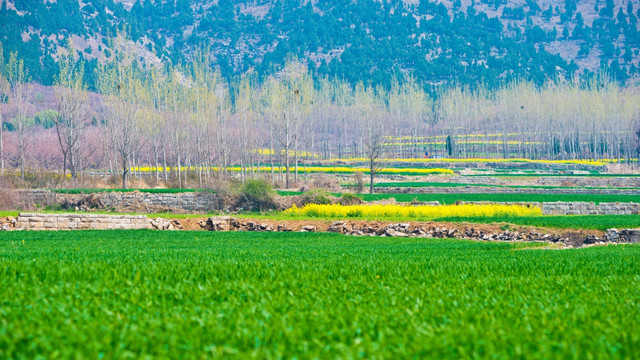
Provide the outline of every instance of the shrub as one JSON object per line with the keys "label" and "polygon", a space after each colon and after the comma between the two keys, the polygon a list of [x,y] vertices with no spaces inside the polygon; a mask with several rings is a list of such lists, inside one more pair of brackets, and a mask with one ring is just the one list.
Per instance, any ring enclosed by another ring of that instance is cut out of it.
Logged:
{"label": "shrub", "polygon": [[363,193],[366,185],[363,173],[360,171],[358,171],[354,173],[353,177],[355,184],[354,190],[358,193]]}
{"label": "shrub", "polygon": [[323,189],[318,188],[314,188],[309,190],[302,194],[301,201],[302,205],[311,204],[319,204],[321,205],[332,204],[329,194]]}
{"label": "shrub", "polygon": [[340,192],[342,189],[338,181],[335,176],[328,176],[324,174],[320,174],[315,176],[312,182],[312,187],[320,188],[327,191],[334,192]]}
{"label": "shrub", "polygon": [[16,210],[18,203],[14,192],[10,191],[11,190],[0,189],[0,210]]}
{"label": "shrub", "polygon": [[239,191],[240,203],[244,204],[252,209],[256,209],[260,211],[265,210],[274,209],[276,206],[275,201],[276,193],[270,183],[264,180],[257,180],[249,179],[240,187]]}
{"label": "shrub", "polygon": [[343,193],[339,200],[338,201],[339,204],[344,206],[353,205],[359,205],[363,203],[362,199],[356,195],[351,193]]}

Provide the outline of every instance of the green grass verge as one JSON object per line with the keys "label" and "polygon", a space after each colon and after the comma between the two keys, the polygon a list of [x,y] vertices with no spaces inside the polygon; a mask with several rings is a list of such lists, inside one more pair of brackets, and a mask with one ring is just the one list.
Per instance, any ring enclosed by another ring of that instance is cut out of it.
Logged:
{"label": "green grass verge", "polygon": [[535,173],[507,173],[485,174],[481,174],[461,175],[467,177],[475,177],[479,176],[484,177],[495,177],[499,178],[504,177],[529,177],[533,178],[546,177],[600,177],[604,178],[619,177],[640,177],[640,174],[614,174],[594,172],[591,172],[587,174],[574,174],[552,173],[539,174]]}
{"label": "green grass verge", "polygon": [[[381,182],[374,184],[374,187],[379,188],[399,187],[404,188],[441,187],[486,187],[509,188],[513,188],[550,189],[594,189],[636,189],[634,188],[595,187],[569,186],[555,186],[533,185],[503,185],[481,184],[460,183],[438,182]],[[345,187],[354,187],[354,184],[346,184]]]}
{"label": "green grass verge", "polygon": [[357,238],[333,234],[169,232],[140,231],[0,232],[0,358],[412,358],[457,359],[461,358],[536,359],[635,358],[640,347],[640,266],[640,245],[613,246],[561,251],[534,250],[512,251],[530,244],[492,243],[436,239]]}
{"label": "green grass verge", "polygon": [[[398,193],[396,194],[359,194],[365,201],[373,201],[394,198],[400,202],[410,202],[414,200],[421,201],[438,201],[442,204],[452,204],[458,201],[478,201],[501,202],[591,202],[597,203],[608,202],[616,202],[627,203],[631,202],[640,203],[640,195],[619,195],[597,194],[541,194],[523,193],[507,194],[485,193],[466,194],[448,193],[424,194],[410,194]],[[297,195],[301,194],[300,192],[280,191],[279,194],[284,195]],[[333,193],[334,196],[341,196],[337,193]]]}

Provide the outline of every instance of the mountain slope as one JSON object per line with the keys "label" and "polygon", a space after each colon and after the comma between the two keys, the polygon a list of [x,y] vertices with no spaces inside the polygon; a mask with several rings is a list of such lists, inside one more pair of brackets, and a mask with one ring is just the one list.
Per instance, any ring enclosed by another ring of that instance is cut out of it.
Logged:
{"label": "mountain slope", "polygon": [[198,47],[211,50],[223,74],[230,77],[253,68],[261,76],[278,69],[291,54],[308,61],[316,74],[375,84],[388,84],[392,78],[411,72],[421,83],[435,85],[446,83],[473,84],[480,82],[493,86],[519,77],[541,83],[552,77],[585,76],[602,69],[621,82],[635,82],[640,74],[638,67],[640,41],[638,0],[585,0],[581,1],[515,0],[450,1],[406,0],[375,1],[371,0],[337,1],[293,1],[259,0],[250,1],[212,0],[0,0],[0,39],[7,51],[17,51],[24,58],[33,78],[45,84],[50,83],[56,71],[55,60],[69,37],[88,61],[89,74],[102,61],[110,58],[115,50],[110,39],[124,29],[134,42],[142,63],[185,62]]}

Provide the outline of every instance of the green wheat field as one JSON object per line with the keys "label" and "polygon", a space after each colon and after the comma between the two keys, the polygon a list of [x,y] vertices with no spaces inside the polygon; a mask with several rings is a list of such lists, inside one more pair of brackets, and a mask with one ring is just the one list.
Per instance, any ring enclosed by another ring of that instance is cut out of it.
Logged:
{"label": "green wheat field", "polygon": [[640,245],[609,246],[572,250],[549,250],[531,243],[487,243],[457,240],[351,237],[333,234],[168,232],[140,231],[0,232],[0,359],[228,358],[329,358],[384,358],[599,359],[606,358],[631,359],[640,357]]}

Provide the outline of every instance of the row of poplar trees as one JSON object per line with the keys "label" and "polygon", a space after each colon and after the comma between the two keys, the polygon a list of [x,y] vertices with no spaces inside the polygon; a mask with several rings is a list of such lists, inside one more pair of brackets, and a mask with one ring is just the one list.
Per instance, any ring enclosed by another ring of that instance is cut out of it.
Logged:
{"label": "row of poplar trees", "polygon": [[[335,79],[315,79],[303,62],[292,59],[277,73],[259,81],[252,73],[243,74],[235,81],[227,82],[212,65],[212,57],[204,51],[196,52],[188,65],[139,65],[135,50],[128,41],[118,38],[120,50],[98,70],[98,95],[86,91],[84,66],[70,44],[66,53],[59,58],[59,73],[54,86],[55,100],[51,112],[63,161],[59,166],[75,180],[82,170],[100,170],[120,174],[123,188],[131,176],[145,176],[158,182],[176,181],[180,188],[196,177],[199,186],[204,186],[214,177],[227,176],[231,166],[238,167],[241,179],[255,176],[265,164],[273,181],[280,175],[285,186],[297,181],[299,167],[311,160],[361,158],[368,163],[372,174],[380,158],[421,158],[426,154],[460,158],[602,159],[632,160],[637,157],[640,95],[636,87],[621,87],[603,78],[584,84],[568,82],[550,82],[542,88],[521,80],[495,90],[449,87],[432,96],[410,76],[385,88],[351,84]],[[6,62],[0,46],[0,100],[16,109],[11,118],[0,118],[1,123],[10,122],[18,137],[18,164],[23,178],[29,150],[24,139],[29,122],[27,114],[29,77],[16,54],[10,54]],[[100,127],[101,163],[92,163],[86,159],[86,132],[89,127]],[[0,135],[0,163],[5,172],[5,153]]]}

